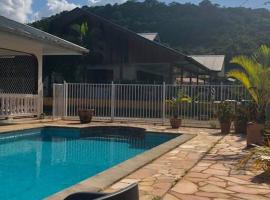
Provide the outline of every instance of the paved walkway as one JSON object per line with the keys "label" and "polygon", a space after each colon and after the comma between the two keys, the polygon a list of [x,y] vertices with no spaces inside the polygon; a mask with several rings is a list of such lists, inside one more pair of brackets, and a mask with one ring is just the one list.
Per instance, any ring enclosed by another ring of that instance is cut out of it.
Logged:
{"label": "paved walkway", "polygon": [[112,192],[118,190],[127,186],[131,183],[135,182],[139,182],[140,196],[140,200],[148,200],[159,199],[165,195],[186,173],[190,169],[218,142],[223,136],[218,134],[216,134],[217,130],[206,129],[188,128],[182,128],[177,131],[188,134],[191,133],[194,133],[198,134],[198,136],[189,141],[175,149],[155,160],[151,163],[140,169],[116,183],[106,190],[108,192]]}
{"label": "paved walkway", "polygon": [[186,176],[182,179],[165,195],[164,200],[216,200],[235,199],[258,200],[270,200],[270,185],[264,182],[258,178],[254,179],[257,174],[250,171],[237,170],[236,165],[243,152],[242,150],[245,146],[245,140],[242,140],[239,136],[233,135],[227,135],[194,167],[189,172]]}

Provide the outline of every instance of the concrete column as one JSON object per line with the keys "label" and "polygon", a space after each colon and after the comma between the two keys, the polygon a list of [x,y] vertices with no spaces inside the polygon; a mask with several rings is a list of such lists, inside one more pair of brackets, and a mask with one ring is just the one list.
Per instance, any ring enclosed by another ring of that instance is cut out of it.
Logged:
{"label": "concrete column", "polygon": [[38,114],[39,116],[42,112],[43,114],[43,86],[42,75],[43,61],[43,57],[41,53],[41,52],[36,55],[38,62],[38,106],[37,104],[38,108]]}

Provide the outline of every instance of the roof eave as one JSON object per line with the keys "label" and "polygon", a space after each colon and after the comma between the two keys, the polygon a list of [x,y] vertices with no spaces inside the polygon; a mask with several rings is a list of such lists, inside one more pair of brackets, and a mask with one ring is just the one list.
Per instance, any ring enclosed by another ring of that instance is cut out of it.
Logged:
{"label": "roof eave", "polygon": [[[22,37],[40,43],[44,45],[49,45],[59,49],[64,49],[70,52],[74,52],[75,55],[80,55],[84,54],[89,53],[89,50],[85,48],[75,44],[63,39],[45,32],[45,34],[52,36],[54,38],[60,40],[58,41],[54,41],[45,37],[46,38],[43,38],[36,36],[29,35],[29,34],[18,31],[15,29],[1,28],[0,26],[0,31],[2,31],[9,34],[12,34],[18,37]],[[28,25],[25,25],[37,30],[43,32],[40,30],[35,28]],[[17,23],[19,22],[14,22]],[[65,43],[60,43],[63,42]]]}

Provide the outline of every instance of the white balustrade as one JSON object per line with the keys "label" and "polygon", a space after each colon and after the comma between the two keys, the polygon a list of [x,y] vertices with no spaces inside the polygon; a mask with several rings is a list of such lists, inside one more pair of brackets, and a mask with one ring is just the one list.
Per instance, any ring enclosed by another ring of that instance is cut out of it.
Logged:
{"label": "white balustrade", "polygon": [[0,93],[0,117],[3,118],[10,117],[29,116],[33,116],[39,114],[37,113],[38,99],[38,95],[26,94],[14,94]]}

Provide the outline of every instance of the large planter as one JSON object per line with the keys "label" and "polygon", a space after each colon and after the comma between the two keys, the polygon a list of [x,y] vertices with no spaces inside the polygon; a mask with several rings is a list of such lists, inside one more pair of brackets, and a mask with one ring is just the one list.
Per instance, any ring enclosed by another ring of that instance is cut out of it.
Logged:
{"label": "large planter", "polygon": [[247,123],[242,121],[236,121],[238,120],[234,121],[235,133],[237,133],[246,134],[247,132]]}
{"label": "large planter", "polygon": [[177,118],[171,118],[170,121],[171,127],[174,129],[176,129],[180,127],[181,125],[182,120]]}
{"label": "large planter", "polygon": [[227,134],[230,133],[231,125],[231,121],[227,122],[220,122],[221,133],[223,134]]}
{"label": "large planter", "polygon": [[90,123],[94,114],[94,110],[90,109],[86,109],[82,110],[79,110],[78,113],[80,120],[80,122],[81,124]]}
{"label": "large planter", "polygon": [[251,145],[254,144],[261,145],[263,142],[263,136],[264,124],[260,124],[255,122],[250,122],[249,124],[248,122],[247,129],[247,147],[253,146]]}

